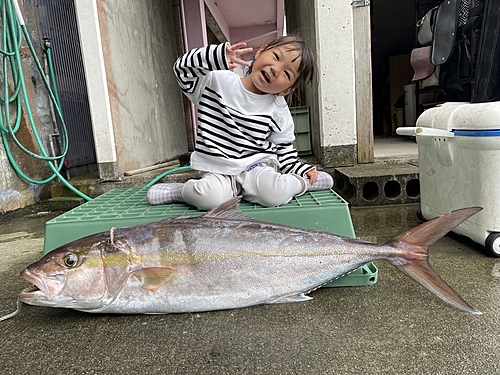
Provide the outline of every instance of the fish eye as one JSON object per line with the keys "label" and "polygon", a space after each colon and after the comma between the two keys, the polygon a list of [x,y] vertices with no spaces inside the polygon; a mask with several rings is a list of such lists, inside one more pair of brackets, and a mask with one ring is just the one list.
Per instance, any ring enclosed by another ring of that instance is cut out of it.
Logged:
{"label": "fish eye", "polygon": [[69,268],[72,268],[76,266],[78,262],[78,256],[75,254],[68,254],[62,259],[63,265]]}

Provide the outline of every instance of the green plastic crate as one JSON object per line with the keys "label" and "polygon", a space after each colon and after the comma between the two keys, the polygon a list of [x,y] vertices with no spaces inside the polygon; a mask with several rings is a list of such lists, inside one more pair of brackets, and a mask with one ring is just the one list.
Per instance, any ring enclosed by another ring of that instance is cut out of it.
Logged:
{"label": "green plastic crate", "polygon": [[309,107],[290,107],[290,111],[294,122],[294,131],[295,139],[293,144],[299,155],[304,156],[311,155],[312,151],[311,145],[310,120]]}
{"label": "green plastic crate", "polygon": [[[44,254],[68,243],[87,236],[109,230],[113,227],[119,228],[145,224],[182,215],[192,217],[200,216],[206,213],[184,203],[177,203],[153,206],[148,203],[146,198],[147,188],[130,188],[126,189],[114,189],[90,201],[47,222],[45,230]],[[347,202],[333,191],[309,192],[284,205],[268,208],[243,201],[240,204],[241,211],[248,216],[255,219],[279,224],[324,231],[353,238],[355,235]],[[371,285],[377,282],[378,271],[374,265],[370,263],[349,274],[330,283],[325,286]]]}

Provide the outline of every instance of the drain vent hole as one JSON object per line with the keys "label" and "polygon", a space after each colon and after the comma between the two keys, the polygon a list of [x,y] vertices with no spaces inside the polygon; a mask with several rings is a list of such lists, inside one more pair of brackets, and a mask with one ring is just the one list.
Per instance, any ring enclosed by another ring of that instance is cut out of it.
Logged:
{"label": "drain vent hole", "polygon": [[355,198],[356,196],[356,189],[352,184],[346,183],[346,187],[343,193],[346,200],[349,201]]}
{"label": "drain vent hole", "polygon": [[378,186],[375,182],[371,181],[366,183],[363,187],[363,198],[368,201],[371,201],[377,199],[379,195],[379,188]]}
{"label": "drain vent hole", "polygon": [[406,187],[407,195],[412,198],[418,198],[420,195],[420,190],[419,179],[412,179],[408,181]]}
{"label": "drain vent hole", "polygon": [[401,193],[401,185],[398,181],[394,180],[392,180],[387,182],[384,186],[384,193],[387,198],[392,199],[399,197]]}
{"label": "drain vent hole", "polygon": [[334,188],[341,193],[345,192],[346,189],[347,191],[347,185],[348,185],[342,177],[334,176]]}

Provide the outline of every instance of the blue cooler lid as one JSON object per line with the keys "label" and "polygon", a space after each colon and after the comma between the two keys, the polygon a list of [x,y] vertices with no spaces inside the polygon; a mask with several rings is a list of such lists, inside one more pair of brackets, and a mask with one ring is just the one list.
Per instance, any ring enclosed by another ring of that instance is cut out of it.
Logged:
{"label": "blue cooler lid", "polygon": [[468,130],[453,130],[452,132],[454,133],[456,137],[500,137],[500,130],[484,130],[480,131]]}

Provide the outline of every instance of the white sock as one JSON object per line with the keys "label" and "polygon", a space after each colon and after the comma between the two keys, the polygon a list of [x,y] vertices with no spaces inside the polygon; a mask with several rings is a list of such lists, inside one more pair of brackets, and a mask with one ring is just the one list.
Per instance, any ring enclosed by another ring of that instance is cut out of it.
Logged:
{"label": "white sock", "polygon": [[313,184],[311,184],[309,179],[305,179],[307,180],[307,191],[313,191],[328,190],[332,188],[334,184],[334,182],[333,177],[329,174],[325,172],[321,171],[318,171],[318,180]]}
{"label": "white sock", "polygon": [[159,183],[154,185],[148,190],[147,194],[147,198],[148,202],[152,205],[156,205],[177,202],[184,202],[182,195],[182,189],[184,185],[183,183]]}

